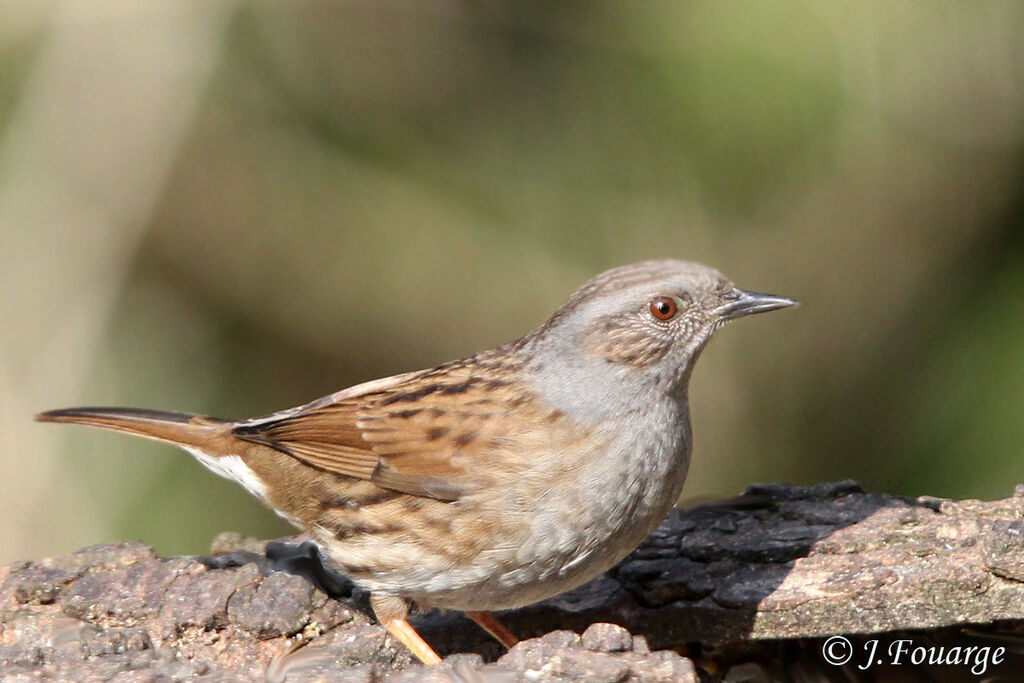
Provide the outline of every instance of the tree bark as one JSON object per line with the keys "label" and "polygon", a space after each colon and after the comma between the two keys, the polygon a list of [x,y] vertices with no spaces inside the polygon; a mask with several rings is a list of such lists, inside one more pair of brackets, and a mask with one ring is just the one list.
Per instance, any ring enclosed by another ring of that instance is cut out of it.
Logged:
{"label": "tree bark", "polygon": [[475,625],[458,613],[417,614],[413,624],[448,660],[431,672],[418,667],[370,616],[365,594],[329,577],[310,582],[316,564],[291,557],[282,562],[279,542],[266,557],[265,544],[226,534],[218,538],[211,557],[158,558],[150,547],[135,542],[93,546],[64,557],[17,563],[0,570],[0,663],[5,677],[80,679],[186,678],[207,674],[236,679],[299,680],[326,676],[343,680],[518,680],[532,670],[531,680],[697,680],[693,662],[672,650],[689,652],[711,681],[734,666],[786,656],[828,669],[819,654],[822,640],[843,633],[859,648],[873,634],[915,633],[914,638],[1009,638],[1024,615],[1024,486],[1006,500],[990,502],[900,498],[863,492],[853,481],[807,487],[756,485],[732,501],[675,512],[648,540],[617,567],[591,583],[548,601],[499,615],[512,631],[528,639],[506,654]]}

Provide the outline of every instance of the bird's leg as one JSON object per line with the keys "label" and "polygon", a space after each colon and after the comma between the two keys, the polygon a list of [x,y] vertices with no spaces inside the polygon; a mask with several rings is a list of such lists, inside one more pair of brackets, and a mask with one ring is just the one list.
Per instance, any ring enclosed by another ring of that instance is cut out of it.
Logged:
{"label": "bird's leg", "polygon": [[422,638],[408,622],[406,618],[408,614],[408,605],[405,600],[396,596],[384,594],[371,594],[370,599],[371,606],[377,618],[386,629],[403,644],[424,664],[429,665],[441,662],[441,658],[437,654]]}
{"label": "bird's leg", "polygon": [[484,611],[482,612],[465,612],[466,616],[475,622],[508,649],[510,649],[519,642],[518,638],[507,629],[491,612]]}

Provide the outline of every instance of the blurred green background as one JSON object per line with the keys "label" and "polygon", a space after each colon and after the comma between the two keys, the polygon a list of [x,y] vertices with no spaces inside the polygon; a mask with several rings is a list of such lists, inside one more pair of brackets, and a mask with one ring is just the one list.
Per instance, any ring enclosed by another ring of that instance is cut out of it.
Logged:
{"label": "blurred green background", "polygon": [[0,561],[54,554],[106,540],[143,539],[165,553],[201,553],[220,530],[272,537],[289,529],[245,493],[168,446],[85,429],[34,424],[33,412],[72,405],[132,405],[247,417],[287,407],[360,381],[432,365],[513,339],[542,321],[582,282],[605,268],[651,257],[691,258],[717,266],[742,287],[794,296],[802,307],[729,326],[706,351],[692,384],[696,455],[683,499],[731,495],[752,481],[858,479],[869,488],[898,494],[993,498],[1009,496],[1024,471],[1024,2],[455,2],[146,0],[45,2],[0,0],[0,493]]}

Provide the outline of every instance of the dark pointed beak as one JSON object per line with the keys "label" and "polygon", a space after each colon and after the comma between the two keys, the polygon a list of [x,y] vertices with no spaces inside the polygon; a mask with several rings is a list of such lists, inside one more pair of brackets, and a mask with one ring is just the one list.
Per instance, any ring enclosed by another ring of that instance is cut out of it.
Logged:
{"label": "dark pointed beak", "polygon": [[792,299],[771,294],[747,291],[735,287],[730,293],[724,296],[725,303],[716,310],[721,320],[729,320],[752,314],[767,312],[796,305],[799,303]]}

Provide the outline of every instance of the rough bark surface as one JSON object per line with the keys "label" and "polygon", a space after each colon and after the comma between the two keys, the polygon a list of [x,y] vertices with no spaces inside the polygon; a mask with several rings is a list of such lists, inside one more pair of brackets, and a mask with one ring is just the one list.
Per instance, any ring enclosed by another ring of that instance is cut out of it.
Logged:
{"label": "rough bark surface", "polygon": [[853,481],[814,486],[756,485],[733,501],[674,513],[653,536],[617,567],[591,583],[549,601],[501,615],[503,621],[525,640],[506,654],[461,614],[428,613],[415,617],[415,626],[447,659],[442,666],[424,670],[371,618],[365,594],[330,582],[313,585],[300,563],[286,573],[264,555],[265,544],[226,534],[216,540],[213,556],[160,558],[146,545],[133,542],[89,547],[63,557],[21,562],[0,569],[0,673],[4,680],[177,680],[211,675],[218,680],[485,681],[697,681],[694,662],[673,650],[703,655],[698,664],[721,675],[752,642],[823,638],[831,635],[927,631],[1024,619],[1024,487],[1007,500],[991,502],[900,498],[863,492]]}

